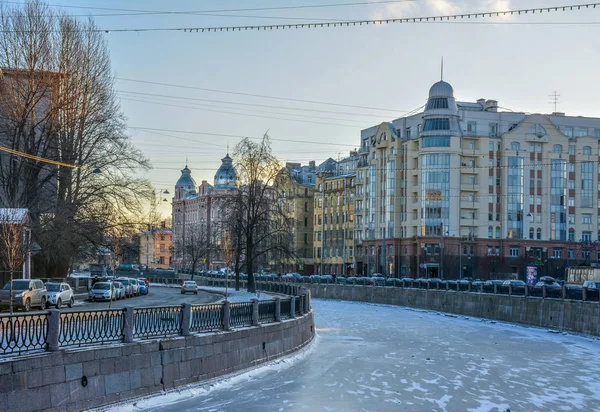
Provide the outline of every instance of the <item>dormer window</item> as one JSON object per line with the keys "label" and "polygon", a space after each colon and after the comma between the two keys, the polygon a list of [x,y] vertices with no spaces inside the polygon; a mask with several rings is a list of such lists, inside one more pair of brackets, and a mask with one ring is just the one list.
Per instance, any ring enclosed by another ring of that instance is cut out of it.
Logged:
{"label": "dormer window", "polygon": [[439,109],[448,109],[448,99],[446,98],[430,98],[427,104],[426,110]]}

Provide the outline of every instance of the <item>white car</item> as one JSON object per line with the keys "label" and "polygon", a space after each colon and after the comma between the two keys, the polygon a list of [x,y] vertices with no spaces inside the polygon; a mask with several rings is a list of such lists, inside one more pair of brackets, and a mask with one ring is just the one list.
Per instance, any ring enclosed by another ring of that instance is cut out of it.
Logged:
{"label": "white car", "polygon": [[191,293],[198,294],[198,285],[193,281],[185,281],[183,282],[181,290],[181,294],[185,294],[187,292]]}
{"label": "white car", "polygon": [[46,283],[48,302],[49,305],[54,305],[58,310],[65,304],[72,308],[74,304],[74,295],[73,291],[70,286],[66,283]]}
{"label": "white car", "polygon": [[133,296],[139,296],[140,294],[140,290],[138,282],[138,280],[134,278],[128,278],[130,279],[133,291]]}

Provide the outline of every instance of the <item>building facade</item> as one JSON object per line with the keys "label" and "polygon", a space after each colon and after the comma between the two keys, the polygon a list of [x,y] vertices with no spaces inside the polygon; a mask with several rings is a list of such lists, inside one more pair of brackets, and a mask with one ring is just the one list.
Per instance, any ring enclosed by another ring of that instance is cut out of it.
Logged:
{"label": "building facade", "polygon": [[597,262],[600,258],[599,204],[600,186],[600,119],[568,116],[557,112],[547,115],[500,111],[497,101],[481,99],[475,102],[456,101],[451,85],[441,80],[432,86],[423,112],[362,130],[356,184],[356,214],[355,229],[357,274],[366,275],[378,272],[393,276],[458,278],[462,277],[497,278],[551,275],[562,278],[566,267]]}
{"label": "building facade", "polygon": [[175,193],[172,204],[172,217],[174,237],[174,265],[179,270],[201,269],[216,270],[225,266],[223,251],[223,229],[225,220],[227,216],[227,202],[237,189],[237,175],[231,158],[228,153],[222,160],[222,164],[214,175],[214,186],[203,180],[198,187],[191,175],[191,171],[187,166],[181,171],[181,175],[175,186]]}
{"label": "building facade", "polygon": [[163,224],[160,228],[152,228],[139,234],[139,263],[150,269],[157,268],[167,269],[172,265],[172,253],[173,231]]}
{"label": "building facade", "polygon": [[316,179],[315,161],[311,161],[308,166],[303,166],[299,163],[286,163],[276,181],[276,189],[283,211],[293,222],[292,242],[295,254],[294,258],[287,258],[280,262],[277,270],[282,273],[293,272],[304,274],[314,274],[313,240],[314,198]]}
{"label": "building facade", "polygon": [[351,276],[355,274],[354,253],[354,226],[355,200],[355,187],[356,175],[348,165],[356,164],[357,159],[345,160],[339,162],[328,170],[324,167],[317,175],[316,181],[317,187],[314,198],[314,233],[313,238],[315,261],[314,274],[346,275]]}

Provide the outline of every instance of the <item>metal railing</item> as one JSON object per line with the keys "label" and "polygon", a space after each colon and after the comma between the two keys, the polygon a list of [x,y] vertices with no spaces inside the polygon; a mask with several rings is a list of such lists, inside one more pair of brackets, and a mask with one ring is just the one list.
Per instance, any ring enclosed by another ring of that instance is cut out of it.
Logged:
{"label": "metal railing", "polygon": [[66,312],[60,314],[59,340],[59,346],[79,346],[87,344],[101,344],[124,341],[124,314],[122,309],[105,309],[103,310]]}
{"label": "metal railing", "polygon": [[253,304],[249,302],[236,302],[230,304],[230,326],[235,327],[247,326],[251,326],[253,321]]}
{"label": "metal railing", "polygon": [[134,308],[134,330],[133,334],[134,338],[145,337],[155,337],[181,334],[182,326],[182,306],[165,306],[163,307],[156,307]]}
{"label": "metal railing", "polygon": [[259,322],[269,323],[271,322],[275,322],[276,318],[276,301],[259,301]]}
{"label": "metal railing", "polygon": [[223,304],[210,304],[206,305],[192,305],[191,312],[191,318],[190,331],[201,331],[222,330],[224,327],[224,315]]}
{"label": "metal railing", "polygon": [[20,354],[35,351],[47,349],[48,314],[37,314],[35,315],[0,315],[0,354],[5,355]]}
{"label": "metal railing", "polygon": [[[309,306],[309,295],[295,297],[295,307],[291,306],[292,297],[265,301],[241,302],[198,305],[185,304],[180,306],[149,307],[63,312],[53,309],[37,314],[0,315],[0,356],[18,355],[32,352],[55,351],[64,348],[115,343],[122,342],[129,343],[136,339],[143,339],[167,336],[186,336],[193,332],[227,330],[231,328],[252,326],[263,323],[272,323],[291,318],[293,309],[296,316],[302,316]],[[282,284],[272,290],[279,293],[296,295],[307,293],[297,286]]]}
{"label": "metal railing", "polygon": [[280,304],[280,308],[281,318],[284,319],[289,319],[291,316],[291,298],[287,298],[285,299],[281,299]]}

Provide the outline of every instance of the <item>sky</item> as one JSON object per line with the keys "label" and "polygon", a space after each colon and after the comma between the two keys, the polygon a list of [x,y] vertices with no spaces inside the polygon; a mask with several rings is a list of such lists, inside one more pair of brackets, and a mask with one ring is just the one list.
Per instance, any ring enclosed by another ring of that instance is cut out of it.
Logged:
{"label": "sky", "polygon": [[[273,140],[273,151],[282,161],[303,162],[342,158],[359,145],[360,130],[398,117],[425,104],[429,87],[440,79],[440,59],[444,58],[444,79],[452,84],[457,100],[472,101],[481,98],[498,100],[501,107],[532,113],[552,113],[549,95],[555,90],[560,94],[558,110],[570,115],[598,117],[598,68],[600,64],[600,7],[576,11],[474,19],[464,23],[432,23],[208,33],[173,31],[145,32],[116,32],[120,29],[203,27],[427,16],[567,5],[583,3],[571,0],[410,0],[349,6],[228,12],[222,10],[352,3],[363,3],[367,0],[128,0],[53,0],[48,2],[83,18],[91,15],[106,33],[122,109],[127,118],[132,142],[150,158],[154,168],[146,175],[157,190],[170,192],[160,210],[170,216],[170,200],[181,169],[187,162],[197,183],[211,181],[228,148],[231,153],[240,136],[259,137],[267,132]],[[132,14],[107,8],[170,11],[213,11],[210,15],[188,14]],[[274,99],[232,93],[250,94],[284,98]],[[161,83],[165,85],[134,82],[129,80]],[[331,103],[323,104],[300,102],[296,100]]]}

